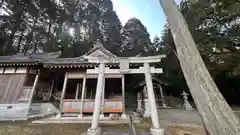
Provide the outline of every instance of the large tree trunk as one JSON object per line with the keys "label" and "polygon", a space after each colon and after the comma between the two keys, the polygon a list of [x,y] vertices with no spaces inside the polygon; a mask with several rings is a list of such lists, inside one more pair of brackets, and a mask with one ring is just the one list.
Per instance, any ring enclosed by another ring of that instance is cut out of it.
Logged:
{"label": "large tree trunk", "polygon": [[10,36],[9,35],[9,39],[6,47],[5,54],[6,55],[10,55],[8,54],[12,53],[13,42],[15,42],[13,40],[15,39],[15,35],[17,31],[18,27],[16,26],[14,26],[14,27],[11,32],[12,32]]}
{"label": "large tree trunk", "polygon": [[26,54],[27,56],[28,49],[29,51],[29,45],[30,47],[29,43],[30,44],[32,38],[29,38],[29,34],[26,39],[26,40],[23,51],[25,56]]}
{"label": "large tree trunk", "polygon": [[23,40],[24,30],[21,32],[21,35],[18,42],[17,49],[17,53],[19,53],[20,52],[22,40]]}
{"label": "large tree trunk", "polygon": [[4,2],[4,0],[0,0],[0,6],[1,8]]}
{"label": "large tree trunk", "polygon": [[52,21],[49,17],[50,20],[48,28],[48,32],[49,40],[51,38],[51,34],[50,36],[51,32],[52,25]]}
{"label": "large tree trunk", "polygon": [[205,125],[207,132],[211,135],[234,135],[239,134],[239,121],[238,119],[229,106],[224,98],[219,91],[211,76],[206,67],[194,42],[187,25],[185,21],[174,0],[159,0],[162,7],[164,11],[173,36],[176,47],[177,53],[183,73],[193,98],[197,107],[199,113]]}
{"label": "large tree trunk", "polygon": [[9,35],[9,39],[6,47],[5,54],[7,54],[7,55],[11,53],[12,53],[13,43],[14,43],[15,35],[20,26],[22,22],[22,19],[23,13],[25,9],[25,7],[23,7],[23,9],[19,11],[16,15],[16,20],[15,20],[16,22],[11,31],[12,32],[10,36]]}

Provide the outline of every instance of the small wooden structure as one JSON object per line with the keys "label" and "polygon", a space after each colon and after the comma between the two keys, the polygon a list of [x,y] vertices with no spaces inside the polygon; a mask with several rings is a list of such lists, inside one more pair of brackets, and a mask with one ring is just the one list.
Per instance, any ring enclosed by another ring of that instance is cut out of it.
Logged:
{"label": "small wooden structure", "polygon": [[[151,92],[153,88],[151,74],[156,73],[162,73],[162,69],[151,66],[150,63],[156,63],[166,56],[136,57],[128,57],[126,58],[118,57],[107,50],[98,42],[96,42],[91,50],[82,56],[74,58],[60,58],[60,53],[40,54],[32,54],[26,55],[20,54],[0,57],[0,117],[25,117],[29,114],[34,103],[54,101],[61,112],[57,117],[61,117],[64,114],[73,113],[78,114],[78,118],[82,118],[84,114],[89,113],[93,115],[92,125],[91,129],[95,129],[97,127],[100,114],[104,116],[104,113],[115,113],[122,114],[122,118],[126,118],[125,113],[125,74],[144,74],[146,79],[146,86],[148,90],[149,104],[152,105],[151,110],[153,118],[157,119],[156,103],[155,102],[154,92]],[[157,128],[158,124],[158,120],[154,123]]]}

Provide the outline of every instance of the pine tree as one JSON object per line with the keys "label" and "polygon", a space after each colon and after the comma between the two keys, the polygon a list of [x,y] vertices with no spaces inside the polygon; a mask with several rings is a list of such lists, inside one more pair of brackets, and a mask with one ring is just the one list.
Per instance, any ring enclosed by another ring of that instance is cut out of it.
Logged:
{"label": "pine tree", "polygon": [[90,1],[86,0],[82,0],[80,1],[68,1],[65,3],[69,16],[68,27],[72,27],[75,31],[73,39],[73,43],[72,48],[73,52],[75,52],[75,56],[78,56],[82,54],[91,48],[94,42],[95,41],[99,39],[104,45],[105,47],[114,53],[118,53],[120,51],[117,48],[121,43],[120,31],[122,27],[117,15],[113,9],[113,6],[111,0],[96,0]]}
{"label": "pine tree", "polygon": [[1,51],[5,55],[12,53],[23,51],[25,52],[36,51],[44,51],[49,52],[56,51],[61,48],[64,53],[64,57],[72,57],[81,55],[90,49],[95,40],[100,39],[108,50],[118,52],[120,51],[116,48],[121,44],[121,38],[120,31],[122,27],[117,15],[113,9],[113,6],[111,0],[95,0],[91,1],[87,0],[70,0],[66,1],[60,0],[57,2],[54,0],[46,0],[42,1],[36,0],[17,0],[15,1],[6,1],[1,3],[0,6],[7,5],[6,8],[0,7],[2,10],[9,10],[11,14],[4,16],[0,16],[3,21],[0,22],[1,31],[8,37],[1,40],[5,44],[1,44]]}
{"label": "pine tree", "polygon": [[141,55],[143,56],[150,55],[153,53],[153,49],[149,34],[146,28],[141,22],[140,20],[136,18],[131,18],[133,19],[128,20],[122,30],[123,41],[122,46],[122,55],[127,56],[132,56]]}

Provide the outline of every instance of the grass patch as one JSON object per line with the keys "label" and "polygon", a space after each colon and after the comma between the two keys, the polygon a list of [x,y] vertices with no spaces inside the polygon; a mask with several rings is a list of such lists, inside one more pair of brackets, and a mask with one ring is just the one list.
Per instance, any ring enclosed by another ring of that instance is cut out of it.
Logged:
{"label": "grass patch", "polygon": [[235,111],[240,111],[240,107],[238,106],[231,106],[232,110]]}
{"label": "grass patch", "polygon": [[178,135],[206,135],[205,130],[202,128],[196,128],[185,126],[176,125],[174,126],[169,126],[167,130],[167,131],[169,134]]}
{"label": "grass patch", "polygon": [[140,121],[140,123],[136,124],[136,130],[141,131],[149,131],[151,127],[151,124],[152,122],[150,118],[142,118]]}

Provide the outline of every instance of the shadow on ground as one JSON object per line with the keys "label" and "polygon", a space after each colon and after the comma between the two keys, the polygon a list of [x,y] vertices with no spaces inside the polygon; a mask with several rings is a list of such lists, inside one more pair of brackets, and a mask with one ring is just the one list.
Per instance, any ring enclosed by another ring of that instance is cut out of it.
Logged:
{"label": "shadow on ground", "polygon": [[[34,124],[30,121],[22,121],[20,122],[0,122],[0,135],[80,135],[87,131],[91,124]],[[184,134],[197,135],[205,135],[201,120],[199,115],[197,111],[187,111],[176,109],[159,109],[160,122],[161,126],[166,130],[167,135],[180,135]],[[118,124],[116,125],[101,125],[106,135],[128,135],[128,124]],[[137,124],[136,127],[139,135],[149,135],[149,130],[151,126],[151,119],[143,119],[140,124]],[[234,109],[236,114],[240,117],[240,109]]]}

